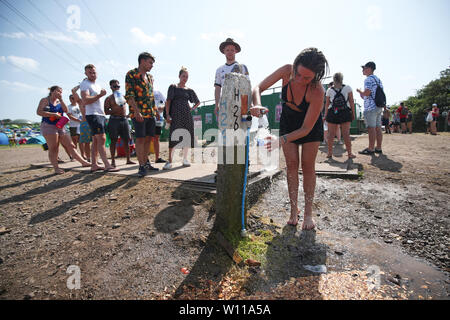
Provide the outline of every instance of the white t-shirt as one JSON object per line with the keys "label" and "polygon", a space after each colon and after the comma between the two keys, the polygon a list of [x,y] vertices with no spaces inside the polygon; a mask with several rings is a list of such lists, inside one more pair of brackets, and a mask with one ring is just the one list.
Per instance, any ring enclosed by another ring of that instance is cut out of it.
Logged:
{"label": "white t-shirt", "polygon": [[[349,85],[345,85],[341,90],[342,95],[343,95],[347,102],[347,107],[350,108],[350,106],[348,96],[351,91],[352,93],[352,89]],[[332,103],[336,94],[337,93],[331,88],[329,88],[326,93],[326,97],[329,97],[330,99],[330,104],[328,108],[330,109],[332,107]],[[340,90],[335,88],[336,91],[338,91]]]}
{"label": "white t-shirt", "polygon": [[[239,64],[238,62],[234,62],[234,63],[230,65],[226,64],[220,67],[216,70],[215,83],[215,85],[222,87],[225,79],[225,75],[232,72],[241,73],[240,71]],[[248,68],[244,65],[242,63],[242,74],[246,75],[249,80],[249,75]]]}
{"label": "white t-shirt", "polygon": [[[82,116],[80,108],[76,105],[74,105],[70,104],[69,106],[68,104],[68,110],[71,115],[76,118],[81,120],[82,118]],[[70,120],[69,122],[69,126],[72,127],[77,127],[77,129],[80,125],[80,122],[74,121],[75,120]]]}
{"label": "white t-shirt", "polygon": [[[80,90],[81,92],[86,91],[88,91],[88,95],[91,96],[95,96],[101,93],[102,87],[92,82],[87,79],[84,79],[80,85]],[[104,110],[103,110],[100,99],[91,104],[88,104],[84,107],[86,107],[86,115],[98,115],[105,116]]]}

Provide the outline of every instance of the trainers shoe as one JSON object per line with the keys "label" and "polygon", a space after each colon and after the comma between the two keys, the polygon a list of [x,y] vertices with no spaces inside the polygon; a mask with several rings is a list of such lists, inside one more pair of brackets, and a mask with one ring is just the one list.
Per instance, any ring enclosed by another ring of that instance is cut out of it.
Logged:
{"label": "trainers shoe", "polygon": [[159,158],[154,162],[157,163],[166,163],[166,161],[161,158]]}
{"label": "trainers shoe", "polygon": [[144,166],[146,169],[150,169],[151,165],[148,159]]}
{"label": "trainers shoe", "polygon": [[154,171],[159,171],[159,169],[154,167],[150,165],[147,167],[147,170]]}
{"label": "trainers shoe", "polygon": [[139,166],[138,174],[141,178],[142,177],[146,176],[147,172],[147,170],[145,166]]}
{"label": "trainers shoe", "polygon": [[163,170],[168,170],[172,168],[172,164],[170,162],[166,162],[164,166],[163,165]]}
{"label": "trainers shoe", "polygon": [[190,162],[186,159],[184,159],[183,162],[183,166],[186,167],[190,167],[191,166]]}
{"label": "trainers shoe", "polygon": [[375,147],[374,152],[377,153],[381,154],[382,153],[382,149],[376,149]]}

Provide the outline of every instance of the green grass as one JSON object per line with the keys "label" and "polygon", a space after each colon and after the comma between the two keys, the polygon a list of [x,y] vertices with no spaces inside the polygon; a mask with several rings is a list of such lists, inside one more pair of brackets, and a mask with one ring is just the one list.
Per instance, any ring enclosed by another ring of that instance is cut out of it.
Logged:
{"label": "green grass", "polygon": [[274,236],[270,230],[262,230],[259,235],[248,234],[250,235],[246,238],[243,238],[237,234],[232,237],[229,235],[225,237],[230,241],[230,242],[244,261],[247,259],[253,259],[262,263],[264,263],[266,259],[266,255],[268,244],[273,240]]}

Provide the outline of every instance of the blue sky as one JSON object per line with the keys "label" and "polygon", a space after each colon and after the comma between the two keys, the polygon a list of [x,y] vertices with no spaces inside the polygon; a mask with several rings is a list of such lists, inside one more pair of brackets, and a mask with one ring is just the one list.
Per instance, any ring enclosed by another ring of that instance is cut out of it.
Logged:
{"label": "blue sky", "polygon": [[[214,71],[226,61],[217,48],[228,36],[233,38],[242,46],[242,52],[237,55],[237,61],[248,65],[252,86],[256,85],[277,68],[292,61],[303,48],[314,46],[323,51],[330,65],[330,73],[340,72],[344,73],[344,83],[355,89],[363,87],[364,77],[359,66],[369,61],[375,61],[377,65],[376,73],[383,81],[389,104],[397,103],[411,95],[430,81],[439,77],[439,72],[450,66],[450,44],[448,40],[450,1],[446,0],[337,1],[320,0],[312,1],[265,0],[189,1],[169,0],[155,1],[131,0],[127,1],[81,0],[0,0],[0,118],[41,120],[35,113],[39,100],[47,94],[47,88],[53,85],[61,85],[66,103],[71,89],[84,78],[84,65],[90,63],[97,65],[98,81],[110,93],[108,82],[115,77],[124,85],[125,72],[137,66],[137,55],[146,50],[157,58],[152,72],[156,89],[166,94],[169,85],[178,81],[178,71],[182,65],[190,71],[188,86],[194,89],[201,101],[214,99]],[[360,104],[359,95],[354,94]]]}

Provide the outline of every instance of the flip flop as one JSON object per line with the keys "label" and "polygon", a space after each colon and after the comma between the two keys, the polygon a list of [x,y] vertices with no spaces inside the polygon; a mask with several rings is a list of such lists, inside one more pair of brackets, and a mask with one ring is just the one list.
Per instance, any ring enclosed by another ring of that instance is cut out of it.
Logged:
{"label": "flip flop", "polygon": [[118,168],[112,167],[114,168],[104,169],[104,172],[117,172],[121,170]]}
{"label": "flip flop", "polygon": [[90,172],[91,173],[93,173],[97,171],[106,170],[104,168],[100,167],[99,167],[95,169],[91,169]]}

